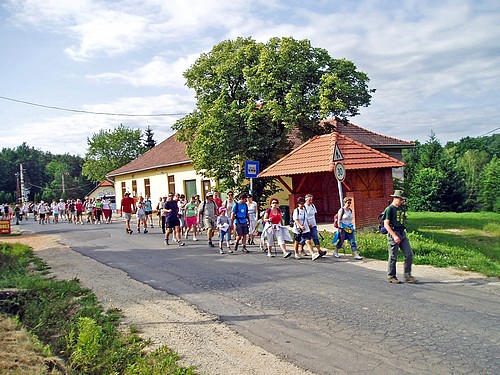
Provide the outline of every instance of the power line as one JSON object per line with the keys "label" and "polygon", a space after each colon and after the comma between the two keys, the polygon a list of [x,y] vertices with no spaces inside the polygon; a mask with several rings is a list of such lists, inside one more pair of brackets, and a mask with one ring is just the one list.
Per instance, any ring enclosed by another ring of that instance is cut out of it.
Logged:
{"label": "power line", "polygon": [[11,98],[2,96],[0,96],[0,99],[2,99],[15,102],[29,105],[39,107],[57,110],[71,112],[80,113],[101,115],[116,116],[141,117],[154,117],[177,116],[181,116],[189,114],[187,113],[171,113],[149,114],[131,114],[119,113],[99,112],[80,110],[64,108],[63,107],[51,106],[30,102]]}
{"label": "power line", "polygon": [[500,129],[500,127],[497,127],[497,128],[483,134],[478,136],[479,137],[481,137],[488,134],[493,132],[499,129]]}

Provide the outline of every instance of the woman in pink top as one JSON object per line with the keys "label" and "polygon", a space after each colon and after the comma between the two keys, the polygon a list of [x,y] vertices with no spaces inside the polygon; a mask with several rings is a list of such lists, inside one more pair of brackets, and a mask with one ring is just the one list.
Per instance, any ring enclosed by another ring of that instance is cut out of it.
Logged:
{"label": "woman in pink top", "polygon": [[268,251],[267,252],[268,257],[272,257],[272,247],[274,243],[274,239],[275,237],[282,251],[284,259],[291,256],[291,252],[286,250],[285,240],[292,241],[291,236],[287,228],[282,226],[282,213],[279,207],[279,200],[275,198],[270,199],[271,207],[266,210],[264,217],[264,221],[265,225],[263,231],[261,241],[267,236]]}

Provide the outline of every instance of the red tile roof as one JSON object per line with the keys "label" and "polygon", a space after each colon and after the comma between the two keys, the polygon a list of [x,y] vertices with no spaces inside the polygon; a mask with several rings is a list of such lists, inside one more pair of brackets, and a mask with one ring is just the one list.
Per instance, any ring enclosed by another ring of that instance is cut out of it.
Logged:
{"label": "red tile roof", "polygon": [[379,168],[392,168],[404,166],[404,163],[383,153],[365,145],[337,132],[332,132],[331,134],[316,136],[303,144],[261,172],[257,177],[270,177],[308,173],[327,172],[332,172],[335,164],[334,160],[334,155],[335,145],[337,145],[343,157],[342,163],[347,170]]}
{"label": "red tile roof", "polygon": [[322,120],[321,123],[331,123],[339,133],[365,145],[375,148],[407,148],[414,147],[415,143],[402,140],[399,139],[378,134],[358,126],[350,122],[345,123],[334,119]]}
{"label": "red tile roof", "polygon": [[191,162],[191,160],[186,153],[186,143],[175,140],[176,134],[174,134],[129,163],[107,174],[108,177],[116,176],[150,169],[182,164]]}
{"label": "red tile roof", "polygon": [[103,180],[102,182],[97,185],[97,187],[109,186],[113,186],[114,188],[114,183],[108,180]]}

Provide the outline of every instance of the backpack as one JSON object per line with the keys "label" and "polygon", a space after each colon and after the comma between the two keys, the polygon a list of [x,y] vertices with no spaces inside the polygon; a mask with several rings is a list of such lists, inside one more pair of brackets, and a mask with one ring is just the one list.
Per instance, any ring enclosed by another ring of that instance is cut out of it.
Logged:
{"label": "backpack", "polygon": [[[244,220],[247,219],[248,213],[248,207],[246,203],[242,203],[236,202],[232,210],[235,214],[236,221],[240,224],[240,220]],[[239,216],[241,215],[240,206],[243,205],[244,207],[244,214],[243,216]]]}
{"label": "backpack", "polygon": [[384,218],[385,210],[381,212],[378,217],[379,223],[379,231],[383,234],[387,234],[387,230],[384,225]]}
{"label": "backpack", "polygon": [[[337,212],[334,217],[334,220],[333,225],[335,228],[339,228],[338,221],[339,217],[338,216],[338,212]],[[344,213],[344,208],[342,208],[342,216]]]}

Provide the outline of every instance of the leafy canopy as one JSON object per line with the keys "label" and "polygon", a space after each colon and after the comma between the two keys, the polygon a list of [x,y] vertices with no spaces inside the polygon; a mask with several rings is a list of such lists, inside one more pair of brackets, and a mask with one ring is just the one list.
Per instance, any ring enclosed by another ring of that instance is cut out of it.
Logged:
{"label": "leafy canopy", "polygon": [[[173,127],[178,133],[178,139],[187,143],[187,153],[193,161],[194,168],[205,176],[219,180],[225,188],[242,187],[244,176],[243,163],[247,160],[259,161],[262,169],[270,165],[292,148],[288,138],[291,131],[297,129],[301,139],[308,139],[313,135],[329,132],[333,129],[320,127],[319,122],[322,118],[335,117],[343,119],[357,115],[360,107],[369,105],[373,89],[368,88],[368,78],[366,74],[358,71],[352,62],[342,59],[333,59],[325,49],[312,47],[308,40],[296,40],[292,38],[272,38],[266,43],[258,43],[251,38],[241,38],[226,40],[214,46],[210,52],[202,54],[184,74],[188,87],[194,89],[197,101],[196,110],[178,121]],[[265,181],[259,181],[255,194],[259,197],[264,187]]]}
{"label": "leafy canopy", "polygon": [[97,182],[105,179],[106,174],[126,164],[140,156],[146,149],[141,139],[142,134],[140,129],[131,129],[121,124],[113,130],[102,130],[87,139],[88,149],[85,158],[85,162],[81,172],[91,180]]}

